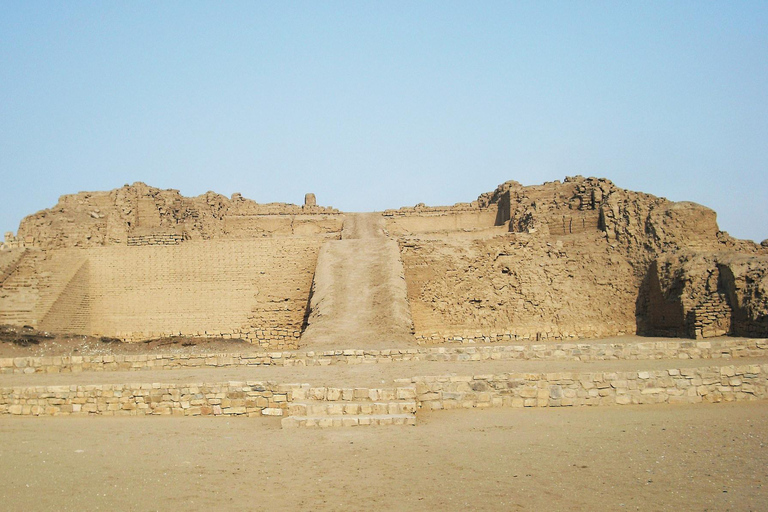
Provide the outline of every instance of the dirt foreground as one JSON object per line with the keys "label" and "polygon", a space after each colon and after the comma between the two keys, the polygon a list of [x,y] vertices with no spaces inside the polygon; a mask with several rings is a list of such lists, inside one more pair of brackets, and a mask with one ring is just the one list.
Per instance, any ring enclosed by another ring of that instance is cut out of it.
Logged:
{"label": "dirt foreground", "polygon": [[473,510],[633,510],[760,511],[768,506],[768,402],[561,409],[443,411],[421,416],[419,426],[295,431],[280,429],[278,420],[249,418],[0,418],[0,496],[4,510],[285,510],[294,511],[411,510],[422,511]]}

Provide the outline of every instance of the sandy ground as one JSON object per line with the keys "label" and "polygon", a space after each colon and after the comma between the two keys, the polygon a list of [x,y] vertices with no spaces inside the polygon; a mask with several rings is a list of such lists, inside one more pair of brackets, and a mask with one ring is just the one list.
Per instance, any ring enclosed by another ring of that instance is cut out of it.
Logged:
{"label": "sandy ground", "polygon": [[594,511],[610,510],[761,511],[768,507],[768,401],[748,403],[559,409],[442,411],[421,417],[418,427],[389,427],[322,430],[280,430],[277,420],[248,418],[0,418],[0,498],[4,511],[65,510],[273,510],[301,511],[404,510],[427,511],[545,510]]}

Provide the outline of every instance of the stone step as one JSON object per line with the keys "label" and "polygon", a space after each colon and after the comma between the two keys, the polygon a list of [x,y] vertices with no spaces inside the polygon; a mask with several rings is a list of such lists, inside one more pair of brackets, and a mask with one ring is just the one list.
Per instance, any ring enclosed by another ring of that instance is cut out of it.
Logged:
{"label": "stone step", "polygon": [[340,402],[386,402],[408,400],[413,400],[416,396],[416,391],[415,387],[411,385],[388,388],[370,388],[358,387],[354,388],[328,387],[307,387],[294,391],[294,396],[296,401],[317,401]]}
{"label": "stone step", "polygon": [[346,415],[377,415],[410,414],[415,413],[417,409],[417,405],[416,401],[382,401],[340,402],[318,401],[306,401],[304,402],[294,402],[288,405],[288,414],[298,416],[313,416],[311,417]]}
{"label": "stone step", "polygon": [[415,414],[375,414],[367,415],[361,414],[359,415],[306,416],[289,416],[282,419],[281,424],[282,428],[317,428],[340,427],[365,426],[390,425],[416,425],[416,418]]}

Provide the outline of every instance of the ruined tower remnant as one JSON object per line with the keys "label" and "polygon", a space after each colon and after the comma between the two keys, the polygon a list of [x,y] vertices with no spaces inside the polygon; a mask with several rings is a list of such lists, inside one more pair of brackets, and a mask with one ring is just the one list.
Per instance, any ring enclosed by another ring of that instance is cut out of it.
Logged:
{"label": "ruined tower remnant", "polygon": [[316,206],[316,197],[314,193],[307,193],[306,195],[305,193],[304,205],[307,206]]}

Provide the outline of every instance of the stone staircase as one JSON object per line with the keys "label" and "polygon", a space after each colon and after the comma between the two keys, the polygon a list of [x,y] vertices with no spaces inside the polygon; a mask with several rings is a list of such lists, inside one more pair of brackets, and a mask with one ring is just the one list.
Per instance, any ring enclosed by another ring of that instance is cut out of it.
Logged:
{"label": "stone staircase", "polygon": [[416,413],[418,406],[416,400],[416,389],[414,385],[395,388],[309,388],[306,400],[296,400],[288,404],[287,412],[289,414],[280,421],[283,428],[315,428],[388,425],[416,425]]}

